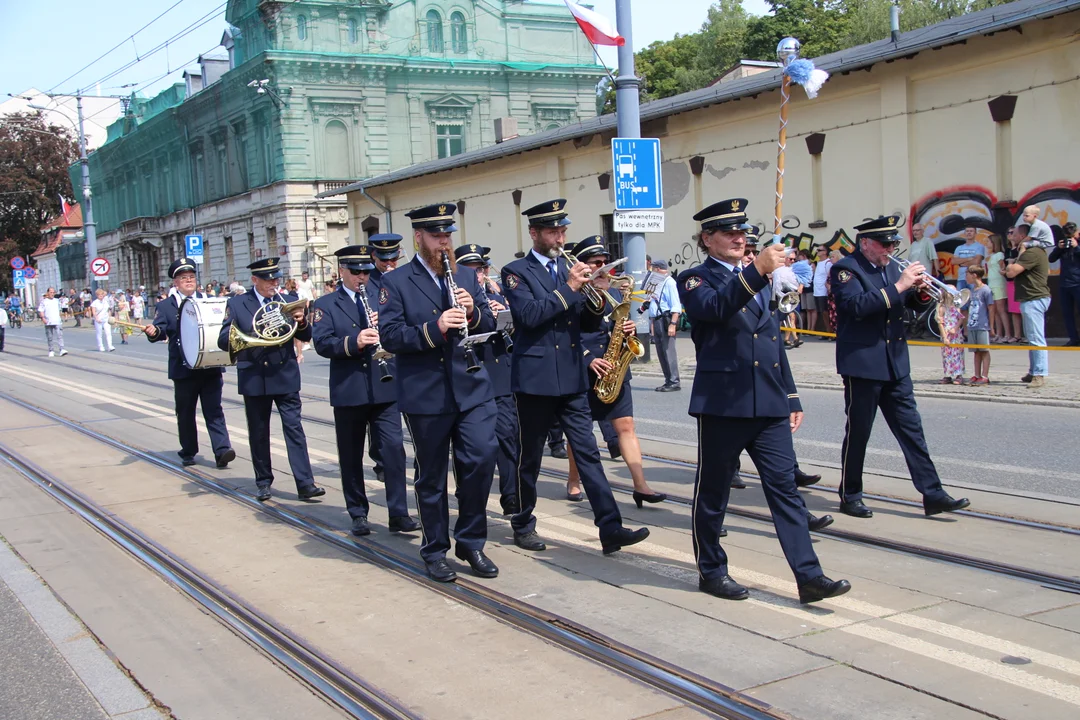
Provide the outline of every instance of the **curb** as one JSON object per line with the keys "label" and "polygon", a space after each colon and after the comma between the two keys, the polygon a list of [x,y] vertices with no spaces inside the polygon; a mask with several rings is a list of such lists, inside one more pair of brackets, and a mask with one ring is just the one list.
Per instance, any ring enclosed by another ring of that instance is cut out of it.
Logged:
{"label": "curb", "polygon": [[[1072,400],[1055,398],[1031,397],[1030,399],[1021,397],[981,395],[960,395],[955,393],[921,389],[916,385],[915,396],[921,397],[1007,404],[1080,409],[1080,400]],[[819,390],[843,391],[843,386],[838,384],[797,382],[799,388]],[[643,371],[636,371],[634,377],[651,378],[663,378],[663,374]],[[680,370],[681,376],[692,381],[694,375]]]}

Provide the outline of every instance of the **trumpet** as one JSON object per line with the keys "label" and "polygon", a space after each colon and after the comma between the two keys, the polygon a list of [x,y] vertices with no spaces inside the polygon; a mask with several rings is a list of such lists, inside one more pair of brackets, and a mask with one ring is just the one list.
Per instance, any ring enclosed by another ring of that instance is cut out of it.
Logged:
{"label": "trumpet", "polygon": [[[447,288],[453,308],[458,309],[464,309],[456,297],[458,287],[454,278],[449,253],[444,251],[442,255],[443,266]],[[459,336],[462,340],[466,362],[466,371],[471,374],[480,371],[480,365],[473,347],[472,343],[468,342],[469,335],[467,321],[466,326],[460,330]],[[475,312],[480,312],[479,308],[475,308]]]}
{"label": "trumpet", "polygon": [[[586,282],[582,287],[581,292],[598,315],[604,306],[605,302],[605,298],[597,288],[590,284],[592,277],[592,273],[586,278]],[[559,249],[560,254],[564,257],[570,266],[580,262],[574,255],[566,251],[564,247],[560,246]],[[612,308],[618,303],[612,302]]]}
{"label": "trumpet", "polygon": [[[950,296],[954,304],[959,308],[969,303],[971,294],[969,289],[960,290],[934,277],[930,273],[923,272],[919,276],[929,284],[922,288],[931,298],[934,302],[940,304],[946,295]],[[904,270],[913,263],[902,258],[897,254],[890,257]]]}
{"label": "trumpet", "polygon": [[[391,372],[387,361],[392,355],[383,348],[380,342],[373,346],[373,357],[378,364],[381,377],[379,381],[384,383],[393,381],[393,376]],[[366,296],[366,287],[362,285],[357,292],[357,296],[361,301],[367,322],[370,328],[378,331],[378,325],[370,306]]]}

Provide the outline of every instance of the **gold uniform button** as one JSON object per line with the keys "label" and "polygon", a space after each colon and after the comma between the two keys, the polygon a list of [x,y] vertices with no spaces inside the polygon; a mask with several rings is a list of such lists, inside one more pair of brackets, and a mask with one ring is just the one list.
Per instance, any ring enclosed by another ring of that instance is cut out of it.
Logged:
{"label": "gold uniform button", "polygon": [[433,309],[432,312],[433,315],[437,314],[437,310]]}
{"label": "gold uniform button", "polygon": [[559,346],[557,345],[555,345],[555,349],[558,350],[559,348]]}
{"label": "gold uniform button", "polygon": [[758,334],[755,333],[753,336],[754,339],[757,339],[758,338]]}
{"label": "gold uniform button", "polygon": [[886,344],[890,344],[888,343],[890,342],[887,338],[886,343]]}
{"label": "gold uniform button", "polygon": [[575,347],[575,344],[573,343],[572,342],[570,347],[573,348]]}
{"label": "gold uniform button", "polygon": [[889,324],[890,324],[891,321],[888,318],[886,321],[887,326]]}
{"label": "gold uniform button", "polygon": [[264,361],[264,366],[268,366],[269,365],[268,361]]}
{"label": "gold uniform button", "polygon": [[779,366],[779,364],[778,363],[774,363],[774,368],[778,368]]}
{"label": "gold uniform button", "polygon": [[777,336],[773,336],[772,339],[773,341],[777,341]]}
{"label": "gold uniform button", "polygon": [[744,308],[742,308],[742,312],[747,312],[747,310],[744,306]]}
{"label": "gold uniform button", "polygon": [[759,362],[758,361],[754,361],[754,366],[757,367],[759,366]]}

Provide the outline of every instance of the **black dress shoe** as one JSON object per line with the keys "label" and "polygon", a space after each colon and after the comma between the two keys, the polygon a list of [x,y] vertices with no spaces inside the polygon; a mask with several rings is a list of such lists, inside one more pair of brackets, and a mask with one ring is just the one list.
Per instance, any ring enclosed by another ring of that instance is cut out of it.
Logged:
{"label": "black dress shoe", "polygon": [[728,532],[725,528],[721,528],[718,533],[718,537],[723,538],[728,536]]}
{"label": "black dress shoe", "polygon": [[666,384],[655,389],[658,392],[672,392],[681,391],[681,386],[678,384]]}
{"label": "black dress shoe", "polygon": [[946,494],[943,498],[936,500],[931,500],[924,498],[923,502],[925,515],[930,516],[946,512],[951,512],[965,508],[970,505],[970,501],[966,498],[955,499]]}
{"label": "black dress shoe", "polygon": [[551,457],[559,459],[568,459],[568,454],[565,445],[558,445],[551,448],[550,453],[551,453]]}
{"label": "black dress shoe", "polygon": [[443,557],[435,561],[426,563],[426,569],[430,578],[438,582],[451,582],[457,579],[456,573]]}
{"label": "black dress shoe", "polygon": [[523,534],[515,534],[514,539],[514,544],[523,549],[533,551],[541,551],[546,550],[546,545],[535,531],[531,531]]}
{"label": "black dress shoe", "polygon": [[845,579],[834,581],[823,575],[799,586],[799,598],[801,603],[805,604],[843,595],[851,589],[850,583]]}
{"label": "black dress shoe", "polygon": [[350,533],[355,536],[368,536],[371,532],[370,526],[366,516],[362,516],[353,519]]}
{"label": "black dress shoe", "polygon": [[608,555],[618,551],[625,547],[639,543],[649,537],[650,533],[649,528],[640,528],[636,530],[632,530],[625,528],[619,528],[619,530],[606,538],[601,538],[603,555]]}
{"label": "black dress shoe", "polygon": [[730,487],[733,489],[745,489],[747,486],[743,480],[741,474],[737,474],[732,478]]}
{"label": "black dress shoe", "polygon": [[633,498],[638,508],[641,509],[643,503],[659,503],[664,501],[667,499],[667,495],[663,493],[652,493],[650,494],[633,491]]}
{"label": "black dress shoe", "polygon": [[255,497],[257,501],[264,502],[271,498],[271,493],[270,486],[266,485],[257,486],[257,491]]}
{"label": "black dress shoe", "polygon": [[235,450],[228,448],[219,455],[215,456],[216,466],[219,469],[223,469],[227,467],[229,463],[236,459],[236,455]]}
{"label": "black dress shoe", "polygon": [[501,499],[500,502],[502,507],[503,515],[513,515],[520,512],[520,504],[517,495],[513,495]]}
{"label": "black dress shoe", "polygon": [[584,492],[580,491],[576,493],[567,492],[566,499],[572,502],[581,502],[585,499]]}
{"label": "black dress shoe", "polygon": [[840,511],[847,515],[859,518],[869,518],[873,516],[873,512],[860,500],[846,502],[841,502],[840,507]]}
{"label": "black dress shoe", "polygon": [[480,550],[469,550],[456,546],[455,551],[456,557],[468,563],[476,575],[483,578],[493,578],[497,576],[499,571],[496,565]]}
{"label": "black dress shoe", "polygon": [[749,590],[735,581],[728,575],[726,574],[721,577],[709,580],[699,579],[699,590],[723,599],[732,600],[745,600],[749,595]]}
{"label": "black dress shoe", "polygon": [[609,457],[613,460],[617,459],[621,457],[621,450],[618,442],[617,441],[608,443]]}
{"label": "black dress shoe", "polygon": [[326,490],[313,484],[299,489],[298,492],[298,497],[302,500],[308,500],[325,495]]}
{"label": "black dress shoe", "polygon": [[375,468],[374,472],[377,481],[381,483],[385,483],[385,474],[384,470],[380,467],[381,468]]}
{"label": "black dress shoe", "polygon": [[819,482],[823,477],[819,474],[807,474],[797,467],[795,470],[795,480],[798,487],[806,487],[811,486]]}
{"label": "black dress shoe", "polygon": [[188,456],[181,456],[181,462],[182,466],[187,467],[196,465],[196,461],[195,461],[194,457]]}
{"label": "black dress shoe", "polygon": [[808,520],[808,526],[811,531],[817,531],[825,528],[833,524],[834,520],[832,516],[827,514],[820,517],[817,517],[810,513]]}
{"label": "black dress shoe", "polygon": [[400,517],[391,517],[388,522],[388,528],[390,532],[413,532],[420,529],[420,523],[410,516],[402,516]]}

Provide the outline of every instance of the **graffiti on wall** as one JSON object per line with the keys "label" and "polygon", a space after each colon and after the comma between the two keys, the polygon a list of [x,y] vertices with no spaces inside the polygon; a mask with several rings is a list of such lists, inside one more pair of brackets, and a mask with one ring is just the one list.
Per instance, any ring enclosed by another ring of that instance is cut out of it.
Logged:
{"label": "graffiti on wall", "polygon": [[[930,193],[913,204],[910,215],[914,223],[922,223],[925,237],[933,241],[938,253],[939,270],[946,278],[956,278],[956,267],[952,261],[954,249],[964,242],[963,233],[966,228],[976,228],[976,241],[982,244],[990,251],[990,235],[997,235],[1004,239],[1009,227],[1014,226],[1027,206],[1036,205],[1041,209],[1040,218],[1050,225],[1056,239],[1061,239],[1061,227],[1068,222],[1080,222],[1080,184],[1058,181],[1035,188],[1017,202],[1002,202],[988,189],[978,186],[955,186]],[[1053,275],[1057,272],[1056,264],[1051,270]]]}

